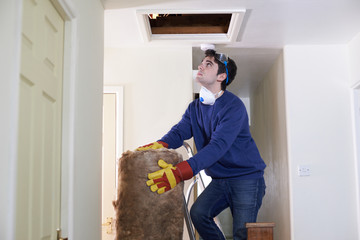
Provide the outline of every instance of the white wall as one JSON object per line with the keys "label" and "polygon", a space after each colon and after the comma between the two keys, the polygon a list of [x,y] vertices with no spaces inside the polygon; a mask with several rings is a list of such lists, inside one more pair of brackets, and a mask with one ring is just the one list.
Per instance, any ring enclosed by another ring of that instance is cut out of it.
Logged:
{"label": "white wall", "polygon": [[69,239],[90,239],[96,240],[101,239],[101,183],[102,153],[102,110],[103,86],[104,34],[104,10],[100,0],[89,1],[87,0],[73,0],[77,13],[77,46],[73,48],[77,50],[76,68],[75,99],[74,105],[75,110],[74,129],[74,151],[73,174],[72,200],[73,204],[71,207],[74,216],[70,216],[72,222],[70,228],[71,233]]}
{"label": "white wall", "polygon": [[14,237],[15,201],[15,195],[16,177],[15,172],[16,166],[17,152],[16,148],[17,142],[17,131],[18,107],[18,101],[20,49],[21,17],[21,12],[22,0],[14,0],[12,1],[0,1],[0,8],[0,71],[1,75],[0,84],[0,110],[1,114],[0,123],[0,202],[0,239],[5,240],[12,240]]}
{"label": "white wall", "polygon": [[190,46],[144,47],[139,47],[117,48],[106,48],[105,51],[104,81],[105,85],[120,85],[124,86],[124,150],[133,150],[137,147],[157,140],[163,136],[175,124],[180,120],[183,113],[192,99],[192,50]]}
{"label": "white wall", "polygon": [[290,200],[289,185],[287,141],[286,132],[287,129],[285,115],[285,101],[283,55],[281,54],[265,78],[259,85],[251,97],[251,109],[252,119],[251,132],[262,156],[267,165],[264,175],[267,187],[265,196],[263,200],[263,204],[259,212],[258,222],[275,222],[276,226],[274,229],[274,239],[290,239]]}
{"label": "white wall", "polygon": [[[348,239],[358,239],[358,226],[356,212],[357,199],[356,192],[355,167],[352,142],[351,103],[349,83],[348,54],[346,45],[330,45],[328,46],[286,46],[284,49],[286,116],[290,178],[290,199],[292,234],[292,240],[310,240],[325,239],[329,240]],[[298,177],[297,172],[297,166],[305,163],[311,167],[311,177]]]}

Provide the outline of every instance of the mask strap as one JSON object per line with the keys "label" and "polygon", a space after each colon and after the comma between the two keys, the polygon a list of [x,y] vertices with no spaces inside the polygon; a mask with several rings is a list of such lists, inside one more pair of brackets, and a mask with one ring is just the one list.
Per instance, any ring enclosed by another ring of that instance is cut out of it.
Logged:
{"label": "mask strap", "polygon": [[218,93],[214,94],[214,97],[217,98],[222,94],[223,90],[220,90]]}
{"label": "mask strap", "polygon": [[228,74],[227,61],[224,61],[225,66],[226,70],[227,77],[226,82],[227,85],[228,81]]}

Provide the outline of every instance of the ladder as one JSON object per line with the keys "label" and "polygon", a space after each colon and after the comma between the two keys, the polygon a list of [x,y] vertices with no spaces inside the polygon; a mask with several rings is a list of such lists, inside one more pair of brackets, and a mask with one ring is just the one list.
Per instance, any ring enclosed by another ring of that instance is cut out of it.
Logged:
{"label": "ladder", "polygon": [[[195,240],[195,234],[191,219],[189,212],[188,207],[189,202],[191,193],[193,188],[194,188],[195,184],[200,182],[201,183],[203,188],[205,189],[205,185],[200,173],[199,173],[195,176],[193,181],[188,188],[186,194],[186,196],[183,194],[184,205],[183,203],[184,210],[184,216],[187,228],[189,235],[190,240]],[[185,148],[188,154],[189,158],[194,156],[192,149],[188,143],[184,142],[183,145]]]}
{"label": "ladder", "polygon": [[[246,225],[248,237],[249,240],[253,240],[257,239],[262,240],[273,240],[273,229],[276,223],[270,222],[268,223],[247,223]],[[200,173],[200,171],[194,178],[193,182],[189,186],[186,193],[186,198],[184,194],[183,195],[184,205],[183,203],[184,211],[184,216],[190,240],[195,240],[195,234],[191,219],[188,208],[190,197],[192,190],[197,183],[201,183],[204,190],[206,186]],[[189,158],[194,156],[192,149],[188,143],[184,142],[183,145],[185,148],[189,157]],[[221,231],[221,225],[219,221],[216,222]]]}

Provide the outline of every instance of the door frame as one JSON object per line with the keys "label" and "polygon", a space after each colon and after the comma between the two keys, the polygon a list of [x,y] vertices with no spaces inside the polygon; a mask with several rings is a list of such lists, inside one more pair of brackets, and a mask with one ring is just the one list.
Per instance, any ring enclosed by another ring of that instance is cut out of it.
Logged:
{"label": "door frame", "polygon": [[[359,224],[360,222],[360,202],[359,204],[360,198],[360,81],[357,82],[357,83],[353,85],[351,90],[352,106],[352,112],[353,118],[352,116],[353,121],[352,123],[354,131],[353,137],[354,147],[354,154],[356,177],[357,189],[356,187],[357,203],[357,219]],[[360,236],[360,229],[358,229],[358,233]]]}
{"label": "door frame", "polygon": [[[121,155],[123,152],[123,135],[124,137],[123,128],[124,123],[123,125],[124,117],[123,119],[124,105],[123,103],[124,99],[124,90],[123,86],[105,85],[104,84],[104,88],[103,93],[112,93],[116,94],[116,121],[117,119],[116,126],[116,160],[120,159]],[[116,176],[118,176],[118,162],[117,162],[116,167]],[[118,187],[118,183],[116,178],[116,190]],[[122,124],[119,123],[121,122]]]}
{"label": "door frame", "polygon": [[63,84],[63,103],[62,126],[61,169],[61,220],[60,224],[61,230],[61,235],[73,240],[74,224],[74,174],[74,141],[75,111],[76,93],[77,52],[78,52],[77,41],[78,32],[77,27],[77,10],[72,0],[50,0],[63,18],[65,22],[64,31],[64,61]]}
{"label": "door frame", "polygon": [[2,78],[0,92],[0,108],[3,115],[0,121],[0,132],[2,133],[0,139],[0,162],[1,166],[0,173],[0,193],[2,196],[0,199],[0,238],[6,240],[11,240],[15,238],[16,226],[15,222],[16,206],[16,185],[17,155],[17,132],[19,97],[19,81],[21,54],[22,9],[22,0],[14,0],[12,1],[2,1],[0,11],[0,27],[2,35],[0,42],[0,49],[1,53],[0,60],[0,70]]}

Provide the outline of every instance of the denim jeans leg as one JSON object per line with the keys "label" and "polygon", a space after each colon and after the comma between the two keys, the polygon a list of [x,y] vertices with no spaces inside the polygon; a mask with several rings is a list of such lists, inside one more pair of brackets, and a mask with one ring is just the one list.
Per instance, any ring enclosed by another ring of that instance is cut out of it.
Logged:
{"label": "denim jeans leg", "polygon": [[201,194],[195,202],[192,207],[190,211],[192,221],[196,229],[200,235],[202,239],[207,240],[225,240],[223,234],[214,221],[214,217],[215,217],[222,211],[229,206],[227,199],[226,192],[226,185],[223,180],[213,179],[209,185]]}
{"label": "denim jeans leg", "polygon": [[261,206],[263,197],[265,194],[265,183],[263,178],[258,179],[244,180],[233,179],[229,179],[228,184],[230,191],[230,207],[232,212],[233,218],[233,240],[247,240],[247,230],[245,224],[249,222],[256,222],[258,211]]}

